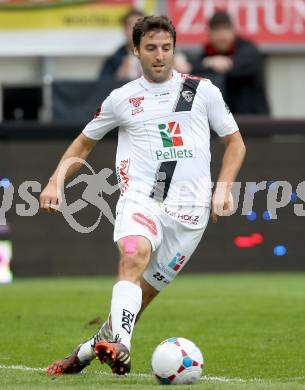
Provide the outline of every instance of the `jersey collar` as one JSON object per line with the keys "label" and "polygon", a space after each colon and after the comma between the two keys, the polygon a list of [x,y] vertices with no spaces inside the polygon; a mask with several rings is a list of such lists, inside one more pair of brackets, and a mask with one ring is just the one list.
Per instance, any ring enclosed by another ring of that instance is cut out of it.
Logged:
{"label": "jersey collar", "polygon": [[154,91],[168,89],[173,86],[175,85],[178,80],[181,80],[179,73],[175,70],[173,70],[172,74],[172,78],[162,83],[154,83],[147,81],[143,75],[139,80],[140,83],[142,87],[143,87],[147,90],[151,90],[153,89]]}

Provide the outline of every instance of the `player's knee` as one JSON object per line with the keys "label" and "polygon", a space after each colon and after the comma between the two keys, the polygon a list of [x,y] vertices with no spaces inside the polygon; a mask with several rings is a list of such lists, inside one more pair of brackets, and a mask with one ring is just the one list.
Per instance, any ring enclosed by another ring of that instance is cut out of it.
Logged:
{"label": "player's knee", "polygon": [[129,237],[124,237],[118,241],[118,246],[121,258],[126,258],[130,259],[130,262],[133,262],[133,258],[138,259],[144,258],[148,258],[150,254],[150,244],[148,240],[144,237],[136,236],[127,236]]}
{"label": "player's knee", "polygon": [[119,240],[118,244],[120,255],[120,269],[124,276],[133,275],[137,276],[137,281],[140,276],[144,270],[149,260],[150,254],[150,247],[145,240],[149,241],[143,237],[135,236],[129,236],[123,238]]}
{"label": "player's knee", "polygon": [[131,256],[127,256],[120,259],[120,265],[121,273],[122,273],[127,277],[135,277],[137,281],[138,281],[144,269],[146,264],[144,259],[137,257]]}
{"label": "player's knee", "polygon": [[136,284],[140,284],[140,279],[146,267],[148,262],[149,261],[142,257],[132,256],[127,256],[129,255],[121,257],[119,267],[119,275],[118,273],[119,280],[126,280],[132,282]]}

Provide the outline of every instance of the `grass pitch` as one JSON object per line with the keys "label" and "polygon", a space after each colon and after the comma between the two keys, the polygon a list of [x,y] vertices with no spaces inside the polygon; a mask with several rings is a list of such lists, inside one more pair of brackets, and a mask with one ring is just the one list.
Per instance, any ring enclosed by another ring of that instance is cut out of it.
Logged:
{"label": "grass pitch", "polygon": [[59,377],[46,376],[43,370],[49,363],[70,353],[79,342],[94,334],[99,326],[100,317],[105,318],[108,312],[113,278],[64,278],[15,280],[12,285],[0,285],[0,389],[123,389],[130,390],[155,389],[159,387],[150,374],[150,359],[155,346],[164,339],[175,335],[192,339],[203,351],[205,359],[204,377],[196,385],[174,387],[184,389],[268,389],[273,390],[290,389],[305,389],[305,274],[295,274],[241,274],[181,276],[163,291],[143,316],[135,328],[132,355],[133,373],[127,378],[111,376],[109,368],[94,361],[86,371],[78,375]]}

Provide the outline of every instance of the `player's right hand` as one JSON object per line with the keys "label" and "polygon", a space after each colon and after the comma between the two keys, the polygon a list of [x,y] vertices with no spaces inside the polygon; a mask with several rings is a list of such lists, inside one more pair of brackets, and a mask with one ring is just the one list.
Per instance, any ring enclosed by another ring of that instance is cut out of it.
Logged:
{"label": "player's right hand", "polygon": [[50,180],[40,195],[40,206],[41,208],[49,213],[55,213],[59,208],[61,202],[60,195],[60,191],[58,191],[56,180],[55,182]]}

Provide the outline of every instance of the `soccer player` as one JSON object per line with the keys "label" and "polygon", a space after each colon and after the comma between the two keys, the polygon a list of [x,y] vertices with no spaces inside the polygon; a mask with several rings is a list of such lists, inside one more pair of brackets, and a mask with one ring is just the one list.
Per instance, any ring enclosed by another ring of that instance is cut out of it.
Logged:
{"label": "soccer player", "polygon": [[[166,16],[147,16],[137,22],[133,30],[134,55],[140,60],[143,70],[143,76],[113,91],[105,100],[95,117],[67,149],[41,195],[41,207],[50,212],[57,210],[61,199],[57,194],[59,172],[65,161],[72,157],[86,159],[93,147],[111,129],[118,126],[119,132],[116,167],[121,190],[121,195],[117,205],[114,238],[119,250],[119,261],[118,280],[113,287],[110,313],[107,320],[93,337],[77,347],[71,355],[50,365],[47,369],[48,374],[78,373],[96,357],[103,363],[107,363],[115,374],[127,374],[131,369],[130,351],[132,334],[135,323],[140,314],[164,287],[174,279],[188,261],[199,242],[207,225],[212,207],[212,220],[216,221],[218,215],[228,214],[232,208],[231,187],[240,169],[245,153],[245,147],[237,125],[226,105],[219,90],[208,80],[177,73],[173,68],[173,59],[176,40],[175,28]],[[211,199],[210,154],[210,127],[224,140],[225,148],[221,170]],[[77,172],[81,163],[69,166],[65,179]]]}

